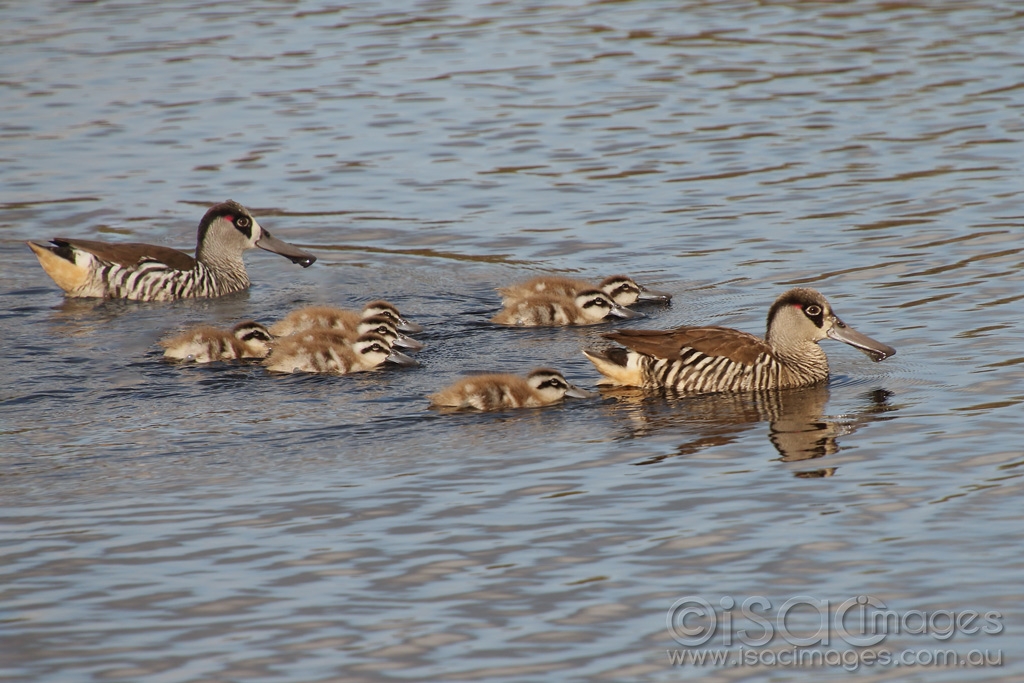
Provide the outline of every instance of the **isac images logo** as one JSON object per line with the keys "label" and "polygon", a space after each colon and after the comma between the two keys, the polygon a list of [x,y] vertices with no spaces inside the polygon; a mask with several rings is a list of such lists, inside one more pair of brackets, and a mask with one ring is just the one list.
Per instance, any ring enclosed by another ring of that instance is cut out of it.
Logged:
{"label": "isac images logo", "polygon": [[[740,602],[729,596],[718,598],[715,604],[700,596],[688,596],[675,601],[667,612],[666,625],[673,640],[685,649],[668,650],[669,661],[676,666],[842,667],[851,671],[867,666],[912,666],[979,667],[1002,665],[1002,651],[997,649],[951,649],[952,640],[997,636],[1004,631],[1002,614],[996,611],[894,610],[877,598],[863,595],[837,602],[806,596],[796,596],[777,603],[763,596],[749,596]],[[908,638],[920,638],[922,643],[933,647],[895,649],[886,646],[894,640],[906,644]]]}

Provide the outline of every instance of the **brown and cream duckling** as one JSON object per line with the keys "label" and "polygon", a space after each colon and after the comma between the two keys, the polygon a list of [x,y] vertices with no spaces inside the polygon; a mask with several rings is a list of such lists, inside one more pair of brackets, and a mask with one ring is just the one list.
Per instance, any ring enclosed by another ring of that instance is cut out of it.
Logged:
{"label": "brown and cream duckling", "polygon": [[615,275],[605,279],[596,286],[585,280],[559,276],[540,276],[518,283],[497,290],[503,299],[503,304],[529,296],[538,295],[574,296],[580,292],[596,288],[604,292],[619,306],[630,306],[636,303],[653,302],[668,302],[671,298],[671,294],[642,286],[630,277],[623,275]]}
{"label": "brown and cream duckling", "polygon": [[530,408],[551,405],[562,401],[564,397],[587,398],[597,395],[570,384],[558,370],[546,368],[532,370],[525,379],[514,374],[484,374],[467,377],[436,393],[428,396],[432,406],[489,411],[517,408]]}
{"label": "brown and cream duckling", "polygon": [[600,290],[588,289],[573,296],[555,295],[534,295],[508,301],[504,309],[492,318],[491,322],[504,325],[527,326],[548,326],[589,325],[603,322],[610,316],[629,318],[643,317],[641,314],[615,303],[609,296]]}
{"label": "brown and cream duckling", "polygon": [[146,301],[165,301],[186,298],[215,297],[244,290],[250,285],[242,257],[244,251],[257,247],[280,254],[305,267],[316,261],[314,256],[292,245],[277,239],[259,225],[247,209],[236,202],[229,200],[209,208],[199,225],[195,258],[184,252],[166,247],[137,243],[109,243],[101,241],[55,238],[48,244],[28,242],[45,271],[68,296],[118,298]]}
{"label": "brown and cream duckling", "polygon": [[829,377],[828,360],[817,342],[829,338],[850,344],[877,362],[895,354],[895,349],[855,331],[836,316],[824,296],[810,288],[794,288],[779,296],[769,310],[765,339],[729,328],[714,326],[693,327],[685,326],[670,330],[622,330],[601,335],[626,347],[583,351],[604,376],[600,383],[629,386],[666,388],[691,393],[762,390],[805,386],[824,381]]}
{"label": "brown and cream duckling", "polygon": [[208,325],[198,326],[171,338],[159,342],[164,349],[164,358],[187,361],[203,364],[216,361],[242,359],[264,359],[270,354],[273,342],[273,338],[266,327],[256,321],[246,321],[237,324],[229,332]]}
{"label": "brown and cream duckling", "polygon": [[354,341],[350,342],[345,332],[326,328],[315,328],[279,339],[272,354],[264,363],[269,371],[288,373],[312,373],[343,374],[371,370],[387,362],[403,366],[417,366],[417,361],[394,349],[384,337],[374,333],[363,334]]}
{"label": "brown and cream duckling", "polygon": [[[324,328],[340,330],[356,330],[361,320],[376,317],[382,317],[390,321],[399,333],[412,333],[421,332],[423,327],[404,318],[395,306],[389,302],[378,300],[366,304],[361,311],[327,306],[307,306],[291,312],[284,318],[271,326],[271,332],[278,336],[287,336],[299,332],[316,328]],[[422,344],[411,339],[404,334],[399,334],[400,346],[415,349],[422,348]]]}

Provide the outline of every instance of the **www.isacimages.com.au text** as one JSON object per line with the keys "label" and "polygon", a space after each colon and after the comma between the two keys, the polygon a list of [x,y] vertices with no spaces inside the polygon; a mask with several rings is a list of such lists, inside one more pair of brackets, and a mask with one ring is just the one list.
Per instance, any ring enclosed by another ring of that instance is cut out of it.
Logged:
{"label": "www.isacimages.com.au text", "polygon": [[666,651],[672,666],[687,667],[736,667],[745,666],[810,668],[841,667],[849,671],[855,671],[864,666],[892,667],[897,666],[914,666],[960,668],[997,667],[1003,664],[1003,650],[973,649],[963,653],[948,649],[911,649],[896,651],[882,649],[858,650],[847,650],[791,647],[784,649],[671,649]]}

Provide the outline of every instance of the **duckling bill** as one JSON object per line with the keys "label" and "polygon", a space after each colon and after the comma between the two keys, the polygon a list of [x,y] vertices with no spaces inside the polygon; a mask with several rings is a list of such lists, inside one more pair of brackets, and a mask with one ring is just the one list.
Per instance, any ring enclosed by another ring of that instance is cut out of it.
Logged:
{"label": "duckling bill", "polygon": [[428,397],[432,406],[487,411],[548,406],[562,401],[565,397],[584,398],[594,397],[596,393],[584,390],[569,383],[559,371],[548,368],[540,368],[532,371],[525,379],[516,375],[499,373],[477,375],[465,378]]}
{"label": "duckling bill", "polygon": [[584,354],[604,376],[601,383],[628,386],[669,388],[677,391],[693,393],[760,390],[806,386],[825,381],[829,375],[828,359],[817,343],[827,338],[844,342],[860,350],[877,362],[894,355],[896,350],[853,329],[836,316],[825,297],[812,288],[794,288],[780,295],[769,309],[765,339],[733,329],[715,326],[681,327],[671,330],[623,330],[601,335],[623,346],[602,350],[585,350]]}

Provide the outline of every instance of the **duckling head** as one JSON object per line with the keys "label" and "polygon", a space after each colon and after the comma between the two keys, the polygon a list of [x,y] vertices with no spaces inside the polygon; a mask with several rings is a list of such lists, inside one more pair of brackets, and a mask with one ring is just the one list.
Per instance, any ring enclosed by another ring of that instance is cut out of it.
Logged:
{"label": "duckling head", "polygon": [[357,328],[359,334],[374,332],[386,338],[392,346],[416,351],[424,349],[424,344],[403,333],[398,331],[393,318],[385,315],[376,315],[369,317],[363,318]]}
{"label": "duckling head", "polygon": [[606,293],[597,289],[590,289],[579,292],[574,298],[574,303],[583,313],[584,317],[588,320],[595,322],[602,320],[611,315],[627,319],[643,317],[643,314],[631,310],[614,302]]}
{"label": "duckling head", "polygon": [[624,275],[614,275],[603,280],[598,288],[605,293],[617,304],[621,306],[629,306],[638,302],[668,302],[671,298],[671,294],[664,292],[647,288],[639,284],[629,277]]}
{"label": "duckling head", "polygon": [[384,363],[388,362],[402,366],[418,366],[418,362],[412,358],[394,349],[387,339],[374,332],[363,334],[352,344],[352,351],[365,367],[376,367]]}
{"label": "duckling head", "polygon": [[388,342],[389,346],[394,344],[397,339],[399,334],[393,322],[389,317],[382,315],[374,315],[374,316],[362,318],[357,326],[356,331],[360,336],[369,333],[373,333],[382,337]]}
{"label": "duckling head", "polygon": [[270,353],[274,338],[265,326],[255,321],[250,320],[236,324],[232,329],[231,334],[241,342],[245,349],[245,357],[254,358],[266,358]]}
{"label": "duckling head", "polygon": [[530,372],[526,380],[529,386],[539,393],[544,403],[555,403],[567,396],[577,398],[589,398],[598,394],[584,390],[569,383],[559,371],[551,368],[539,368]]}
{"label": "duckling head", "polygon": [[403,317],[395,306],[389,302],[381,300],[368,303],[363,309],[363,317],[383,316],[389,319],[398,331],[402,332],[413,333],[422,332],[423,328],[419,325],[410,321]]}

